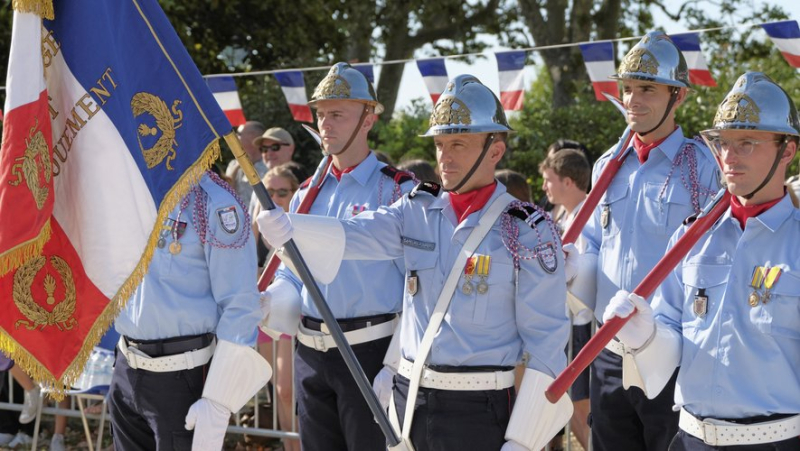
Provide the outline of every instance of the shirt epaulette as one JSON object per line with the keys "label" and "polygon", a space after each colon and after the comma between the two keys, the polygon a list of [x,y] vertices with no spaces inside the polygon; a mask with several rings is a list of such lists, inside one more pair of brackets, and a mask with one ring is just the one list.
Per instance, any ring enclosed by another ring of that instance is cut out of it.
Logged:
{"label": "shirt epaulette", "polygon": [[508,214],[521,220],[527,224],[532,228],[536,228],[540,222],[547,220],[546,218],[534,205],[525,203],[527,204],[519,204],[507,210],[507,214]]}
{"label": "shirt epaulette", "polygon": [[409,194],[409,198],[414,198],[418,192],[425,192],[435,197],[439,195],[441,188],[439,184],[432,182],[426,181],[422,182],[415,186]]}
{"label": "shirt epaulette", "polygon": [[400,170],[392,166],[387,165],[379,169],[383,174],[390,178],[398,185],[400,185],[406,182],[414,180],[414,175],[409,172]]}

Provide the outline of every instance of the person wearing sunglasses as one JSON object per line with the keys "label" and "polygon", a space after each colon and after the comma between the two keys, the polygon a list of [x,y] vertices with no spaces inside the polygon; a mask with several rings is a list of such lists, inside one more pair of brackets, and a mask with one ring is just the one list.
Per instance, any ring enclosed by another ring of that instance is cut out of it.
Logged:
{"label": "person wearing sunglasses", "polygon": [[292,157],[295,150],[295,143],[291,134],[285,129],[278,127],[272,127],[264,132],[261,136],[253,140],[253,145],[257,147],[261,153],[262,160],[269,170],[290,161],[292,161]]}
{"label": "person wearing sunglasses", "polygon": [[[625,368],[643,381],[649,397],[662,390],[664,376],[678,368],[674,402],[680,409],[679,431],[670,444],[670,450],[797,450],[800,443],[800,247],[800,214],[793,204],[784,184],[788,166],[796,155],[800,136],[800,122],[794,103],[787,93],[762,72],[748,72],[740,77],[718,108],[712,128],[701,133],[716,157],[732,200],[729,208],[674,269],[656,293],[651,306],[637,295],[621,291],[610,301],[603,317],[627,317],[638,310],[616,336],[631,350],[634,363]],[[672,236],[670,247],[687,232],[684,225]]]}

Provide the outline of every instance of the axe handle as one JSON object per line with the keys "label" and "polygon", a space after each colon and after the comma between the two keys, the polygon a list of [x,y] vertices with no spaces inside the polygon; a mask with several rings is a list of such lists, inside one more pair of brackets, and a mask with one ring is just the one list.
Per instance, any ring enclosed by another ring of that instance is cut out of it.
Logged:
{"label": "axe handle", "polygon": [[[712,226],[730,206],[730,193],[726,191],[715,199],[715,203],[709,212],[697,218],[687,229],[685,233],[635,288],[632,292],[644,298],[648,298],[686,255],[697,242]],[[575,358],[547,389],[545,393],[548,400],[553,403],[557,402],[580,374],[599,354],[636,312],[625,318],[615,317],[606,322],[589,341]]]}

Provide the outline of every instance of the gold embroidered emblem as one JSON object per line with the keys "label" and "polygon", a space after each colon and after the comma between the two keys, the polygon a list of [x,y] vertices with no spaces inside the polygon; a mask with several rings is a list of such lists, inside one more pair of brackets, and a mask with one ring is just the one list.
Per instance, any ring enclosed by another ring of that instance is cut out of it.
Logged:
{"label": "gold embroidered emblem", "polygon": [[656,76],[658,73],[659,62],[651,52],[643,48],[636,48],[627,54],[620,65],[619,71],[621,74],[628,73],[645,73]]}
{"label": "gold embroidered emblem", "polygon": [[338,75],[338,70],[337,72],[328,74],[317,87],[311,99],[347,99],[351,97],[351,86],[344,78]]}
{"label": "gold embroidered emblem", "polygon": [[720,106],[714,119],[714,123],[725,122],[732,123],[730,122],[751,123],[756,124],[760,123],[760,109],[752,98],[742,93],[736,93],[727,97],[722,105]]}
{"label": "gold embroidered emblem", "polygon": [[[158,165],[166,158],[166,167],[169,171],[174,169],[169,163],[176,158],[176,148],[178,144],[175,138],[176,134],[175,130],[181,127],[183,114],[178,108],[181,100],[174,100],[171,111],[162,99],[152,94],[144,92],[140,92],[135,94],[131,101],[131,107],[135,118],[145,113],[150,114],[155,120],[156,127],[150,127],[144,123],[140,123],[137,132],[137,138],[140,149],[144,156],[147,167],[152,168]],[[156,136],[160,130],[161,135],[153,146],[149,148],[144,148],[141,137]]]}
{"label": "gold embroidered emblem", "polygon": [[37,303],[32,294],[31,289],[34,279],[44,266],[47,260],[44,256],[37,256],[27,262],[18,269],[14,275],[13,290],[14,303],[25,318],[15,321],[15,329],[22,325],[30,331],[40,326],[42,331],[47,326],[55,326],[60,330],[70,330],[77,324],[77,320],[73,317],[76,305],[76,291],[72,273],[66,261],[57,256],[51,256],[49,260],[53,267],[60,276],[64,286],[64,298],[57,304],[54,295],[56,287],[56,279],[48,273],[44,279],[43,286],[47,297],[45,301],[48,305],[56,304],[50,313]]}
{"label": "gold embroidered emblem", "polygon": [[431,115],[430,122],[430,126],[435,126],[457,124],[462,124],[467,125],[471,124],[471,111],[462,101],[454,97],[447,97],[437,103],[434,110]]}
{"label": "gold embroidered emblem", "polygon": [[38,210],[42,209],[49,193],[48,187],[44,184],[40,184],[40,174],[43,173],[45,183],[49,183],[52,176],[52,162],[48,147],[44,136],[41,130],[37,130],[38,124],[38,118],[33,126],[30,130],[28,136],[25,140],[26,147],[24,155],[15,159],[16,163],[12,166],[11,173],[15,176],[15,180],[9,180],[9,184],[13,186],[18,186],[24,178],[27,185],[33,196]]}

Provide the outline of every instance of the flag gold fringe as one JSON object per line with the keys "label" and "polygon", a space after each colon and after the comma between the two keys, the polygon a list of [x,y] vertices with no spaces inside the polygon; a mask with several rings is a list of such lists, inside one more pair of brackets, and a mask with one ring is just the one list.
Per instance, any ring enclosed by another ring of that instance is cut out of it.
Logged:
{"label": "flag gold fringe", "polygon": [[50,396],[58,401],[64,399],[66,392],[80,376],[93,349],[114,321],[140,283],[147,272],[154,252],[160,231],[160,224],[165,222],[169,214],[180,201],[199,180],[202,176],[220,156],[221,152],[219,140],[215,139],[206,148],[198,159],[181,177],[165,196],[158,211],[157,218],[143,254],[133,272],[122,285],[91,328],[77,356],[60,377],[56,377],[49,371],[34,357],[25,350],[5,331],[0,328],[0,349],[25,371],[34,381],[43,385]]}
{"label": "flag gold fringe", "polygon": [[40,255],[44,246],[49,240],[51,236],[51,224],[49,218],[45,223],[37,236],[12,248],[0,255],[0,276],[4,276],[11,271],[16,269],[33,257]]}
{"label": "flag gold fringe", "polygon": [[54,9],[52,0],[13,0],[12,8],[16,11],[22,13],[32,13],[44,18],[51,20],[54,20]]}

